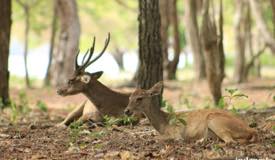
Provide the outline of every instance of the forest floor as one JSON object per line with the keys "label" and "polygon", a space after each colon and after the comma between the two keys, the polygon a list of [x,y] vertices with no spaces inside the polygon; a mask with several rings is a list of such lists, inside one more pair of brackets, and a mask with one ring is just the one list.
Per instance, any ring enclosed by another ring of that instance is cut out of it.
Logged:
{"label": "forest floor", "polygon": [[[225,88],[238,88],[239,92],[248,96],[248,98],[242,98],[226,100],[229,110],[236,107],[239,108],[233,112],[239,112],[239,116],[246,120],[249,125],[256,128],[259,133],[259,141],[249,144],[233,144],[225,145],[223,142],[215,140],[208,140],[202,143],[187,143],[182,141],[172,140],[165,140],[152,128],[147,120],[143,120],[136,125],[128,125],[122,126],[113,124],[102,127],[92,127],[88,125],[80,125],[75,123],[66,129],[63,129],[54,127],[57,123],[61,122],[68,112],[86,99],[83,95],[78,95],[67,97],[60,97],[56,95],[55,90],[50,88],[42,89],[28,89],[23,92],[15,87],[11,89],[12,98],[17,105],[11,109],[6,109],[0,113],[0,159],[188,159],[233,159],[242,158],[275,159],[275,131],[274,127],[275,123],[275,103],[274,99],[275,93],[275,85],[274,80],[260,80],[259,79],[240,85],[236,85],[225,82]],[[164,99],[178,110],[194,109],[198,108],[211,107],[210,95],[207,86],[206,82],[166,82],[165,86]],[[128,88],[117,88],[117,90],[126,91],[131,91],[134,89]],[[224,95],[228,94],[225,90]]]}

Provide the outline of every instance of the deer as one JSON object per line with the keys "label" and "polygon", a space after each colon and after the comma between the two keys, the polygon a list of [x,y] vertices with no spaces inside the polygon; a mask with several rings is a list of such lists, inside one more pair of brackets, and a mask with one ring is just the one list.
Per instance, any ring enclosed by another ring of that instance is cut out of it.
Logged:
{"label": "deer", "polygon": [[154,86],[147,90],[142,89],[138,88],[133,92],[129,98],[129,103],[125,110],[125,114],[130,115],[135,112],[142,112],[149,120],[151,124],[164,138],[171,139],[181,139],[188,142],[192,141],[201,142],[205,141],[208,138],[215,138],[221,140],[225,142],[225,144],[232,143],[244,143],[256,141],[257,137],[257,132],[255,129],[251,128],[243,121],[234,115],[225,110],[217,109],[204,109],[186,112],[181,112],[178,116],[182,117],[185,123],[180,123],[172,124],[168,121],[171,113],[163,112],[159,106],[154,105],[153,101],[154,97],[160,95],[162,91],[163,87],[163,82],[157,82]]}
{"label": "deer", "polygon": [[62,122],[56,125],[58,127],[66,127],[72,122],[79,119],[84,122],[89,120],[95,123],[103,121],[103,116],[106,115],[110,116],[117,117],[124,115],[124,110],[128,104],[130,93],[123,93],[115,91],[109,88],[103,84],[98,80],[102,75],[104,71],[100,71],[92,73],[86,72],[85,69],[100,58],[104,53],[109,43],[110,39],[110,33],[109,33],[104,46],[102,50],[95,58],[91,59],[94,53],[95,43],[96,40],[94,36],[92,47],[87,50],[82,60],[82,64],[78,64],[78,60],[79,50],[75,57],[75,64],[73,75],[70,77],[65,85],[57,89],[57,94],[61,96],[65,96],[74,95],[81,93],[85,95],[92,103],[95,106],[86,106],[86,101],[79,106],[74,109]]}

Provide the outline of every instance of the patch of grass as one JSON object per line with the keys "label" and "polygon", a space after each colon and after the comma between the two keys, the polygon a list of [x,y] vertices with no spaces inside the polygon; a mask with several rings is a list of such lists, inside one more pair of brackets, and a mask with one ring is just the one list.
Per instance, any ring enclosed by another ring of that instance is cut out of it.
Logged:
{"label": "patch of grass", "polygon": [[89,135],[90,137],[94,139],[98,139],[108,134],[109,133],[105,130],[100,130],[102,131],[91,132]]}
{"label": "patch of grass", "polygon": [[47,107],[46,103],[42,102],[44,101],[38,100],[36,104],[37,108],[43,112],[47,112],[48,111],[48,107]]}
{"label": "patch of grass", "polygon": [[30,109],[28,100],[26,92],[22,91],[20,91],[19,94],[19,104],[17,106],[21,113],[25,114],[29,112],[30,112],[31,109]]}
{"label": "patch of grass", "polygon": [[213,144],[212,147],[213,150],[217,152],[218,151],[222,149],[218,144]]}
{"label": "patch of grass", "polygon": [[106,127],[111,127],[113,125],[119,125],[117,126],[124,125],[134,125],[138,123],[138,119],[132,116],[123,115],[122,117],[116,118],[105,115],[103,118],[103,121],[104,125],[108,126]]}
{"label": "patch of grass", "polygon": [[70,138],[70,144],[76,144],[79,137],[80,137],[80,133],[82,129],[81,128],[82,122],[78,121],[74,121],[76,122],[71,123],[69,127],[70,129],[69,140]]}
{"label": "patch of grass", "polygon": [[11,120],[12,124],[16,124],[19,118],[23,115],[23,116],[27,114],[31,111],[26,93],[24,91],[20,91],[19,94],[19,100],[17,104],[16,102],[11,100],[10,103],[10,108],[9,108],[11,112],[10,117],[10,122]]}

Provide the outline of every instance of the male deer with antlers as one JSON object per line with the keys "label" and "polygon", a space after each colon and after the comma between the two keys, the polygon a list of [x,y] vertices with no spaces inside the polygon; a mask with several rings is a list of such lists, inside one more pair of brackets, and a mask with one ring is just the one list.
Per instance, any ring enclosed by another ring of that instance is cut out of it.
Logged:
{"label": "male deer with antlers", "polygon": [[256,140],[256,130],[251,128],[244,122],[235,116],[228,112],[223,110],[215,109],[206,109],[188,112],[182,113],[181,114],[186,123],[174,124],[169,124],[169,114],[161,110],[159,106],[154,106],[152,102],[153,97],[160,94],[163,87],[163,83],[159,82],[150,89],[149,90],[137,89],[133,92],[129,99],[129,103],[125,110],[125,114],[131,115],[133,111],[143,112],[150,121],[154,128],[161,134],[168,138],[179,139],[183,139],[187,141],[193,140],[197,141],[201,141],[205,140],[209,136],[213,137],[218,137],[226,143],[237,142],[243,143]]}
{"label": "male deer with antlers", "polygon": [[[84,103],[78,107],[68,115],[64,121],[56,126],[68,126],[71,122],[80,118],[84,121],[88,120],[92,120],[94,122],[100,122],[104,115],[112,116],[117,117],[123,115],[123,112],[126,107],[128,103],[130,94],[126,94],[114,91],[110,89],[100,82],[98,80],[104,72],[101,71],[93,73],[85,72],[85,69],[101,57],[105,51],[109,43],[110,39],[110,34],[108,34],[108,38],[106,39],[105,44],[103,49],[98,56],[91,60],[94,52],[95,42],[95,38],[94,38],[92,47],[87,51],[82,60],[82,64],[80,66],[77,61],[79,52],[77,54],[75,60],[75,68],[73,76],[69,79],[66,85],[58,89],[57,93],[62,96],[73,95],[80,93],[82,93],[93,103],[95,107],[89,106],[85,106],[85,103]],[[87,60],[84,59],[88,56]]]}

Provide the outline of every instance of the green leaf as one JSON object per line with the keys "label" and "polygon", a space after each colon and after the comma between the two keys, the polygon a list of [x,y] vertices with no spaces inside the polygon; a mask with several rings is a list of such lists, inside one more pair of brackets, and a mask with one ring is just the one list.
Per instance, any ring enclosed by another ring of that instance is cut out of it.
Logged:
{"label": "green leaf", "polygon": [[43,101],[39,100],[38,100],[36,104],[36,105],[41,111],[46,112],[48,111],[48,107],[47,106]]}
{"label": "green leaf", "polygon": [[217,107],[221,109],[224,109],[225,108],[225,104],[224,97],[221,97],[218,103]]}

